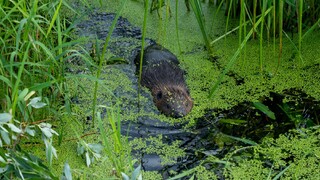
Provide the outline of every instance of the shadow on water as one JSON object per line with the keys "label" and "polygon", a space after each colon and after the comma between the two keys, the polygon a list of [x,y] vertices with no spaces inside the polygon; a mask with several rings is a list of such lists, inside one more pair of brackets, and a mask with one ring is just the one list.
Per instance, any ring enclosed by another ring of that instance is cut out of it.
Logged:
{"label": "shadow on water", "polygon": [[[236,145],[244,145],[243,142],[237,141],[233,139],[226,139],[226,135],[252,140],[258,143],[263,137],[276,137],[292,128],[308,127],[319,123],[320,102],[309,96],[299,89],[288,89],[281,94],[270,92],[269,97],[260,97],[260,103],[267,107],[268,111],[273,112],[275,116],[274,120],[251,102],[246,102],[239,104],[228,110],[216,109],[207,109],[205,115],[197,120],[197,124],[186,131],[185,124],[177,124],[173,125],[142,114],[135,122],[127,121],[122,121],[122,134],[129,137],[129,139],[155,137],[162,134],[162,143],[171,144],[175,141],[180,141],[180,148],[185,150],[186,156],[177,159],[177,163],[166,165],[162,165],[160,156],[153,153],[149,154],[137,149],[132,154],[141,160],[143,169],[147,171],[159,171],[165,177],[170,176],[169,172],[173,170],[179,173],[183,171],[194,167],[211,155],[222,158],[227,153]],[[133,83],[133,89],[137,90],[137,78],[135,74],[135,67],[133,61],[141,44],[141,33],[140,29],[131,25],[127,19],[120,17],[110,43],[109,50],[116,56],[121,57],[127,61],[120,66],[110,65],[123,71]],[[89,51],[96,39],[104,41],[107,35],[115,14],[102,13],[96,10],[88,15],[89,18],[80,22],[77,26],[77,34],[81,37],[87,37],[89,41],[84,45]],[[142,95],[149,99],[145,110],[149,112],[159,113],[154,107],[150,94],[142,92]],[[125,96],[135,102],[136,94],[127,94],[118,89],[113,93],[117,96]],[[221,174],[219,167],[220,165],[204,164],[206,168],[212,168],[217,174]],[[241,83],[241,78],[234,74],[226,75],[240,79],[239,83]],[[130,110],[136,110],[136,104],[133,104]],[[121,107],[123,111],[128,110],[127,107]],[[150,45],[151,40],[147,40]]]}

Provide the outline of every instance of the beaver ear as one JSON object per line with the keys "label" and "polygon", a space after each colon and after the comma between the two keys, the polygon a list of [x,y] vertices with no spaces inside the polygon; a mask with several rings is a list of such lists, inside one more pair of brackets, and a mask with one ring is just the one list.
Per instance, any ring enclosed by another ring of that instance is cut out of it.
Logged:
{"label": "beaver ear", "polygon": [[158,91],[156,95],[157,99],[157,100],[161,100],[163,95],[162,92],[163,91]]}

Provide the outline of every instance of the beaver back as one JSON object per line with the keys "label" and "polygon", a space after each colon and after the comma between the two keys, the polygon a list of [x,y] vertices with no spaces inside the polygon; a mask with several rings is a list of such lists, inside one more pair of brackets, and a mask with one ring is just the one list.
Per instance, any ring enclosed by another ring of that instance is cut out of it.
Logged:
{"label": "beaver back", "polygon": [[[184,79],[184,71],[178,67],[179,62],[175,55],[168,50],[159,45],[151,45],[145,49],[144,53],[143,62],[142,79],[141,84],[146,87],[150,89],[155,103],[158,109],[166,115],[174,117],[180,117],[184,116],[192,110],[193,103]],[[141,55],[139,54],[136,58],[136,64],[139,65]]]}

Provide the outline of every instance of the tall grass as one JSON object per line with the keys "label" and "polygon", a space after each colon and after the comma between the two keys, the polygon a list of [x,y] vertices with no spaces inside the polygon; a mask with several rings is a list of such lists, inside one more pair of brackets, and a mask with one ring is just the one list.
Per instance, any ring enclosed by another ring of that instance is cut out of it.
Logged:
{"label": "tall grass", "polygon": [[[99,79],[102,69],[102,65],[104,64],[105,60],[105,56],[110,39],[113,31],[118,20],[125,5],[127,0],[123,0],[121,5],[120,6],[119,10],[118,10],[116,15],[109,30],[108,36],[106,37],[104,45],[102,50],[101,55],[98,55],[99,61],[98,67],[96,75],[96,78]],[[96,81],[94,86],[94,90],[92,107],[93,111],[92,110],[93,126],[94,127],[96,112],[97,93],[98,91],[98,81]]]}
{"label": "tall grass", "polygon": [[[138,85],[139,83],[138,90],[138,102],[140,103],[140,97],[141,87],[142,71],[142,64],[144,53],[145,42],[146,34],[147,22],[147,18],[148,8],[149,0],[146,0],[144,4],[144,17],[142,31],[142,39],[141,46],[141,50],[140,54],[141,53],[139,66],[139,70]],[[138,105],[140,106],[140,104]]]}
{"label": "tall grass", "polygon": [[[42,138],[46,146],[46,156],[50,167],[54,156],[57,156],[55,148],[54,149],[52,135],[57,133],[50,127],[53,120],[59,119],[59,114],[51,112],[56,112],[54,102],[60,100],[65,99],[64,109],[67,110],[69,99],[66,92],[64,68],[64,63],[68,58],[69,47],[77,42],[67,42],[68,34],[71,29],[67,28],[65,24],[65,20],[61,21],[60,16],[60,11],[62,4],[69,6],[62,1],[35,1],[2,1],[0,8],[0,41],[1,47],[0,52],[1,56],[0,69],[0,98],[2,102],[0,110],[7,113],[0,114],[2,119],[5,114],[10,115],[9,122],[2,121],[0,144],[4,141],[6,145],[5,150],[10,153],[0,156],[4,159],[3,163],[12,168],[7,169],[5,177],[12,177],[15,173],[19,178],[41,177],[48,175],[47,168],[42,164],[31,162],[36,159],[34,156],[19,150],[20,138],[26,136],[35,136],[36,126],[42,133]],[[33,171],[42,171],[32,175],[28,174]],[[11,158],[21,162],[18,164],[14,161],[10,161]],[[42,96],[46,103],[39,102]],[[45,108],[39,108],[47,104]],[[39,97],[31,98],[35,95]],[[35,169],[30,169],[29,165]]]}
{"label": "tall grass", "polygon": [[205,25],[205,21],[203,12],[202,11],[201,2],[198,0],[189,0],[189,4],[190,3],[196,18],[204,40],[207,50],[210,54],[213,53],[212,48],[210,44],[210,42]]}
{"label": "tall grass", "polygon": [[[263,20],[264,17],[260,17],[256,23],[254,27],[251,28],[251,29],[246,36],[237,50],[232,57],[227,65],[224,69],[223,71],[218,78],[216,82],[210,90],[209,92],[209,96],[207,97],[211,98],[213,96],[219,85],[222,81],[225,75],[229,70],[235,62],[237,59],[242,50],[245,46],[245,45],[249,39],[252,35],[254,31]],[[265,15],[266,15],[271,12],[271,8],[270,8],[265,11]]]}

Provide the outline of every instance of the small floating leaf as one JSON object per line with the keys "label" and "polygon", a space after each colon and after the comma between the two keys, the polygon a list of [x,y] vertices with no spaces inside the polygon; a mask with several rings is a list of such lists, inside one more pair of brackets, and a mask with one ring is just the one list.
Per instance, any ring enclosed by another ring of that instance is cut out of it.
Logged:
{"label": "small floating leaf", "polygon": [[253,105],[258,109],[265,114],[270,118],[274,120],[276,119],[276,118],[273,112],[265,105],[260,102],[253,102]]}

